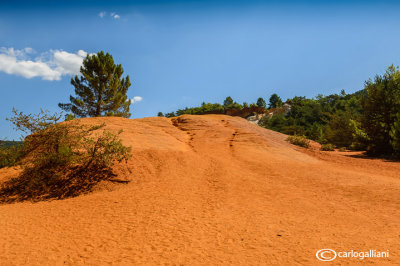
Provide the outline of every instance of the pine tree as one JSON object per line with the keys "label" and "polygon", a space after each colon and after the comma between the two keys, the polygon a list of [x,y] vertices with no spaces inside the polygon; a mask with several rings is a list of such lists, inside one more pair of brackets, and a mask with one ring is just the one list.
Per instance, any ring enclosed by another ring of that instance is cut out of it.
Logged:
{"label": "pine tree", "polygon": [[265,100],[261,97],[259,98],[258,98],[257,102],[257,106],[261,107],[265,109],[266,109],[266,104]]}
{"label": "pine tree", "polygon": [[377,75],[374,80],[370,79],[365,84],[366,95],[362,99],[363,111],[363,115],[361,120],[363,129],[368,137],[367,149],[370,154],[389,154],[393,153],[400,154],[398,138],[400,138],[399,127],[400,120],[398,116],[400,108],[400,71],[392,65],[387,70],[383,76]]}
{"label": "pine tree", "polygon": [[272,94],[269,100],[269,108],[276,108],[281,106],[282,105],[282,101],[280,97],[275,93],[276,94]]}
{"label": "pine tree", "polygon": [[232,103],[234,103],[232,98],[230,96],[226,97],[226,98],[223,103],[224,107],[226,108],[232,105],[234,104]]}
{"label": "pine tree", "polygon": [[394,154],[398,157],[400,157],[400,113],[397,113],[396,118],[392,126],[391,127],[390,135],[391,137],[391,144],[393,148],[394,152]]}
{"label": "pine tree", "polygon": [[129,109],[131,102],[127,97],[127,91],[131,84],[129,79],[129,75],[122,79],[123,69],[121,65],[116,65],[111,54],[101,51],[96,54],[87,56],[83,61],[83,64],[80,69],[81,75],[71,78],[71,83],[75,88],[75,92],[76,96],[70,96],[70,103],[64,104],[59,102],[59,107],[65,111],[72,112],[75,116],[80,117],[118,116],[123,117],[130,117]]}

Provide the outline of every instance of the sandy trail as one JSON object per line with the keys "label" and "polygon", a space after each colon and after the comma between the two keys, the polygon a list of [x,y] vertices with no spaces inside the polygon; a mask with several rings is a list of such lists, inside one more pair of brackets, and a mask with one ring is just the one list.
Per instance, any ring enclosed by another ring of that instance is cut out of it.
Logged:
{"label": "sandy trail", "polygon": [[[327,248],[343,251],[390,250],[389,259],[370,258],[365,260],[337,258],[330,265],[352,265],[357,264],[400,265],[400,163],[352,157],[350,153],[306,151],[285,142],[285,135],[261,128],[240,118],[217,115],[185,116],[172,119],[162,118],[130,119],[116,118],[93,118],[81,120],[89,124],[105,122],[110,130],[124,129],[124,143],[133,147],[133,158],[127,165],[116,168],[120,177],[132,181],[126,185],[119,185],[111,190],[100,190],[90,194],[65,200],[34,203],[19,203],[0,206],[0,265],[137,265],[147,264],[220,265],[317,265],[321,263],[314,257],[317,250]],[[1,169],[0,176],[1,181],[12,169]]]}

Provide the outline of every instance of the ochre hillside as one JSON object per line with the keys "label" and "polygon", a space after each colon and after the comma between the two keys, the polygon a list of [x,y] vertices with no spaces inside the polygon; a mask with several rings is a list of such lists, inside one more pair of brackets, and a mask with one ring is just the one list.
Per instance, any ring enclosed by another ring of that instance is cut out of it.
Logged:
{"label": "ochre hillside", "polygon": [[[122,137],[125,145],[132,146],[133,157],[127,165],[115,166],[119,179],[131,181],[127,184],[102,185],[92,193],[74,198],[35,203],[26,202],[0,205],[0,265],[162,265],[319,265],[315,255],[317,250],[327,248],[344,251],[390,250],[390,259],[365,259],[364,263],[380,265],[400,265],[400,163],[360,157],[358,153],[322,152],[316,149],[306,150],[287,143],[285,135],[261,128],[241,118],[221,115],[199,116],[183,116],[171,119],[163,118],[130,119],[116,118],[88,118],[80,121],[90,124],[106,123],[108,129],[115,131],[123,129]],[[352,265],[364,262],[358,259],[346,259],[336,258],[337,265]],[[16,170],[3,168],[0,172],[0,182],[15,174]]]}

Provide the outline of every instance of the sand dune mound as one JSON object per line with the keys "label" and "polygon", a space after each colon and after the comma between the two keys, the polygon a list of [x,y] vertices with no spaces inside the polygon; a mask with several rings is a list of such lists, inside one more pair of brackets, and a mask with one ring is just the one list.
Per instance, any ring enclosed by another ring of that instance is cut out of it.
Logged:
{"label": "sand dune mound", "polygon": [[[90,194],[64,200],[33,203],[25,202],[0,206],[0,265],[134,265],[149,264],[220,265],[224,264],[251,265],[316,265],[319,261],[314,257],[317,250],[324,248],[346,251],[390,250],[390,259],[370,259],[363,261],[380,265],[400,265],[398,248],[400,227],[400,164],[376,159],[359,158],[358,153],[321,152],[317,150],[306,150],[287,143],[285,135],[261,128],[241,118],[220,115],[186,116],[175,118],[149,118],[132,120],[120,118],[89,118],[80,120],[88,124],[107,123],[106,128],[113,131],[124,130],[121,135],[125,145],[132,146],[133,157],[128,164],[115,166],[118,177],[131,182],[105,190],[99,190]],[[360,263],[359,259],[339,259],[335,262],[345,265]],[[0,169],[0,181],[13,173],[14,169]]]}

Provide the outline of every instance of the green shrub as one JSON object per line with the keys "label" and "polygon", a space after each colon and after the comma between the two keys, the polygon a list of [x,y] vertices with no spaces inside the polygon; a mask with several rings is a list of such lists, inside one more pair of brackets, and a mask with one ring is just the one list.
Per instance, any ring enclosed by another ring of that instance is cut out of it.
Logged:
{"label": "green shrub", "polygon": [[296,135],[292,136],[287,136],[289,137],[285,140],[292,144],[306,148],[309,148],[310,146],[310,141],[306,138],[303,136],[299,136]]}
{"label": "green shrub", "polygon": [[390,134],[391,140],[390,142],[392,146],[394,153],[395,156],[400,157],[400,113],[396,113],[396,118],[391,127]]}
{"label": "green shrub", "polygon": [[0,168],[6,167],[10,167],[15,165],[25,156],[25,152],[24,145],[20,144],[15,145],[6,147],[0,147]]}
{"label": "green shrub", "polygon": [[280,129],[280,133],[281,132],[288,135],[304,135],[305,132],[303,128],[297,125],[294,125],[290,126],[285,126]]}
{"label": "green shrub", "polygon": [[103,128],[105,124],[93,126],[81,125],[78,120],[55,124],[51,123],[43,128],[38,128],[37,121],[47,121],[55,117],[43,113],[38,116],[27,116],[20,113],[11,119],[16,127],[33,133],[25,138],[24,144],[29,158],[29,164],[24,164],[21,175],[4,183],[0,189],[0,202],[10,202],[28,200],[36,201],[41,199],[58,198],[58,199],[75,196],[85,192],[91,191],[94,185],[103,180],[112,180],[115,176],[111,167],[115,163],[130,160],[130,148],[124,146],[118,136],[122,131],[117,134],[104,130],[101,134],[95,131]]}
{"label": "green shrub", "polygon": [[340,152],[345,152],[347,150],[346,147],[342,147],[340,148],[339,149]]}
{"label": "green shrub", "polygon": [[333,144],[322,144],[321,149],[323,151],[334,151],[334,147],[335,148]]}
{"label": "green shrub", "polygon": [[386,71],[384,75],[376,75],[374,79],[366,80],[365,87],[366,94],[362,99],[363,112],[361,120],[361,129],[367,134],[366,142],[367,152],[371,155],[391,155],[400,156],[400,116],[399,112],[400,108],[400,70],[392,65]]}
{"label": "green shrub", "polygon": [[261,122],[261,125],[264,127],[275,131],[282,132],[282,130],[287,124],[287,119],[285,115],[283,114],[279,114],[275,115],[271,116],[273,117],[264,116]]}
{"label": "green shrub", "polygon": [[361,128],[361,122],[354,120],[350,119],[350,124],[352,128],[353,134],[353,141],[349,147],[347,147],[351,150],[364,150],[367,148],[366,143],[368,143],[369,139],[369,138],[365,132]]}
{"label": "green shrub", "polygon": [[339,147],[349,147],[354,141],[354,128],[350,120],[350,115],[345,113],[340,113],[332,115],[328,124],[325,131],[325,136],[328,142],[333,144]]}

